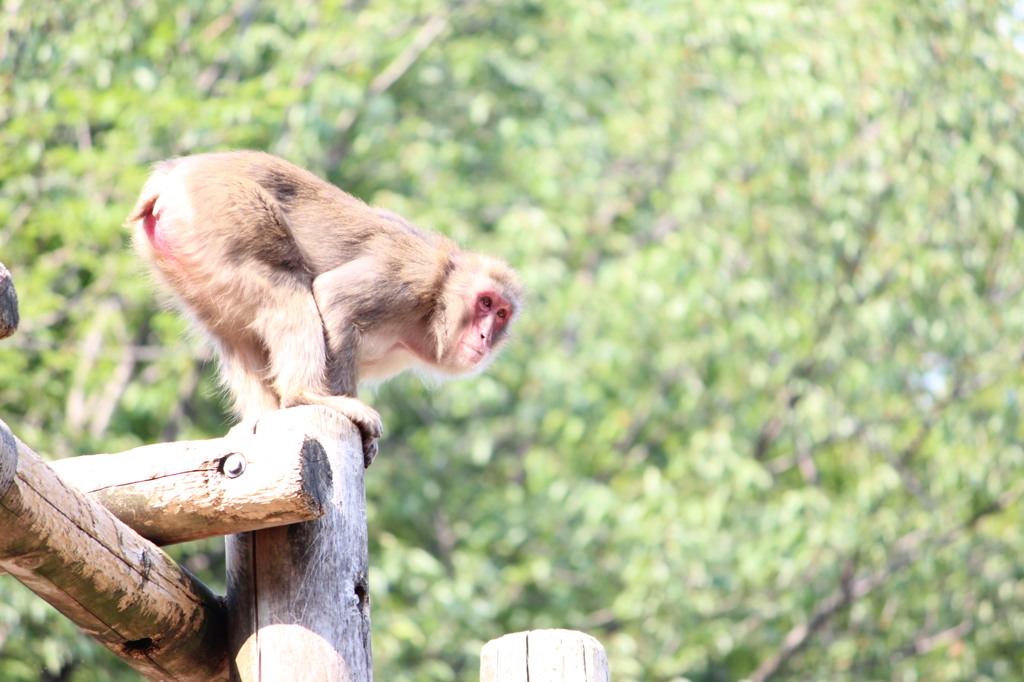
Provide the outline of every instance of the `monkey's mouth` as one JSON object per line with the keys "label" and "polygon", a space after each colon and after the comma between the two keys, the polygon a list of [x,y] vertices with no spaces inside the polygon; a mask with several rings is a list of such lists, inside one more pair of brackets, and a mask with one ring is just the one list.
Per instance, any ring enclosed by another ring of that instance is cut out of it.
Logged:
{"label": "monkey's mouth", "polygon": [[467,343],[462,343],[461,346],[464,351],[464,355],[466,356],[466,361],[470,364],[476,364],[482,360],[487,354],[486,349],[482,349]]}

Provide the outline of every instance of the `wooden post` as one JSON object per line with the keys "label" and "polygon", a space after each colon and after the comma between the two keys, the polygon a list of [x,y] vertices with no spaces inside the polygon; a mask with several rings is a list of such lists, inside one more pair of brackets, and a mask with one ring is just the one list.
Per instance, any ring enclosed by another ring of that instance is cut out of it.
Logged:
{"label": "wooden post", "polygon": [[0,339],[10,336],[14,333],[19,323],[18,305],[17,296],[10,273],[4,265],[0,262]]}
{"label": "wooden post", "polygon": [[[301,407],[266,415],[255,425],[256,436],[304,428],[302,436],[319,442],[330,465],[332,492],[325,515],[313,521],[229,536],[227,541],[229,642],[233,679],[243,682],[275,682],[281,680],[312,680],[330,682],[367,682],[372,680],[368,582],[368,557],[363,458],[360,435],[353,425],[336,412],[322,407]],[[300,411],[307,419],[298,421],[294,415]]]}
{"label": "wooden post", "polygon": [[223,604],[212,592],[157,547],[117,520],[108,510],[67,484],[0,421],[0,569],[9,573],[148,678],[181,682],[226,680],[228,676],[225,611]]}
{"label": "wooden post", "polygon": [[582,632],[558,629],[550,629],[509,634],[489,642],[482,648],[480,682],[609,682],[609,667],[603,646],[594,638]]}

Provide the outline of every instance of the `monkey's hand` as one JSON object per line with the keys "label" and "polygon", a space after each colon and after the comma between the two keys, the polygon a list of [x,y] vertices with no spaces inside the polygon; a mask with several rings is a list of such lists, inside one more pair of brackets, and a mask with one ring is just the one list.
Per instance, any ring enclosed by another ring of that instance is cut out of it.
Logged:
{"label": "monkey's hand", "polygon": [[345,396],[324,396],[304,392],[291,396],[283,401],[283,407],[290,407],[298,405],[321,405],[335,409],[354,423],[361,432],[365,467],[369,467],[379,451],[377,440],[383,433],[382,421],[378,412],[356,398]]}

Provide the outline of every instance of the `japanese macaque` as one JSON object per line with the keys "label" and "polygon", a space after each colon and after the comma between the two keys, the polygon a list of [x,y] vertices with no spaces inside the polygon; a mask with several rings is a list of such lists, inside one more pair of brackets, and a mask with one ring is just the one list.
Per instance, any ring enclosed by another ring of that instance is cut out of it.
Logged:
{"label": "japanese macaque", "polygon": [[157,165],[128,220],[134,224],[134,246],[183,310],[209,337],[218,351],[223,382],[234,398],[234,410],[245,424],[267,411],[303,404],[327,405],[343,413],[361,429],[366,465],[374,458],[382,428],[379,413],[356,398],[360,381],[380,381],[412,367],[437,375],[461,375],[479,372],[493,359],[505,340],[520,305],[521,287],[514,272],[501,261],[459,250],[449,238],[422,230],[394,213],[370,206],[303,169],[264,152],[240,151],[176,158]]}

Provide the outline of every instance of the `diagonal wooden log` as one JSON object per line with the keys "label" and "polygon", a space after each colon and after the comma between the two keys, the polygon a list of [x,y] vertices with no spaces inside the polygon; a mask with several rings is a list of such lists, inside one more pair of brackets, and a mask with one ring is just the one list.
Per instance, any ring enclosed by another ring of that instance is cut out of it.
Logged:
{"label": "diagonal wooden log", "polygon": [[225,605],[209,589],[157,547],[117,520],[110,511],[65,482],[0,421],[0,566],[149,679],[185,682],[228,679]]}

